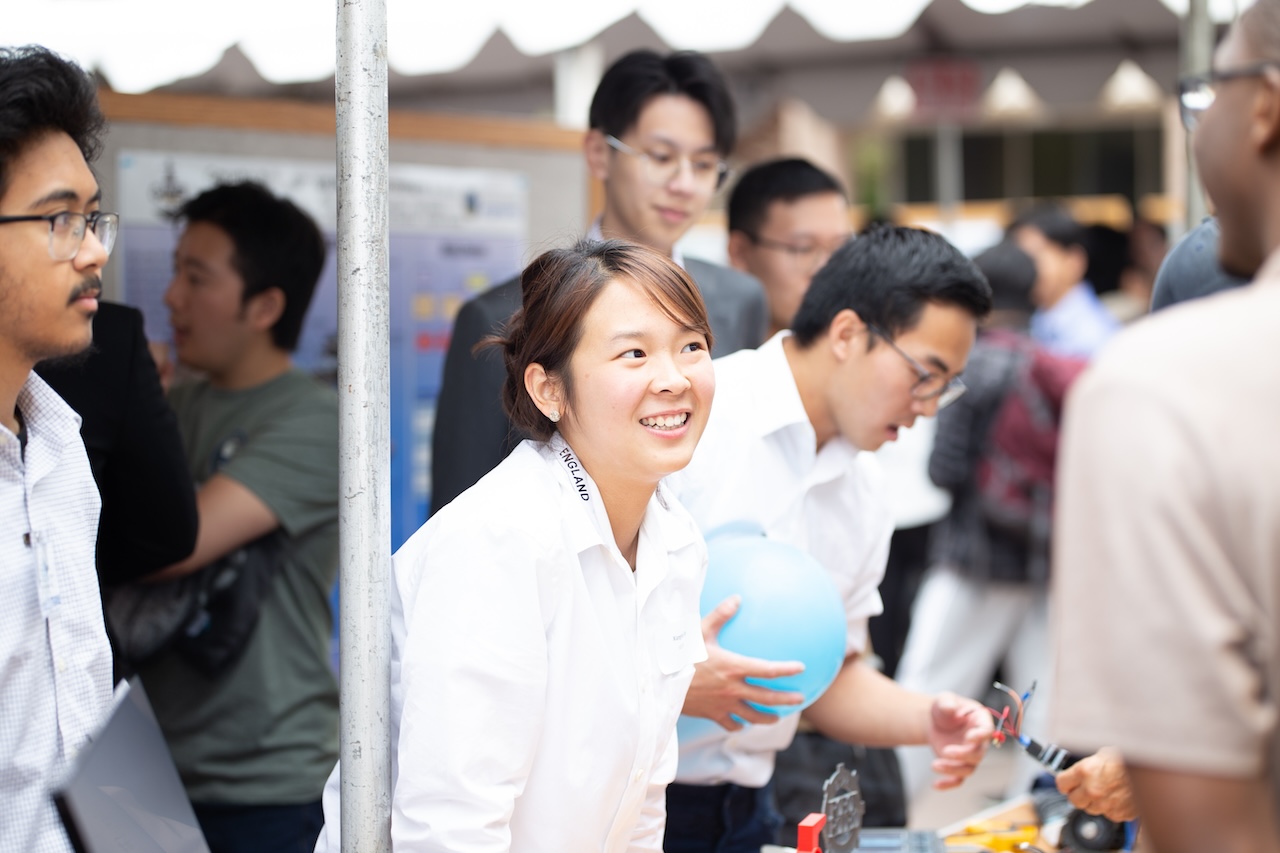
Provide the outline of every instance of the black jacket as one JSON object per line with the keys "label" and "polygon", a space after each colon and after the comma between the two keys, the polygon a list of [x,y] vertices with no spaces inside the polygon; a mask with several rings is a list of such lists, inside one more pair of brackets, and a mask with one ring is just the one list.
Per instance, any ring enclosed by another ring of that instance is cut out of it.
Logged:
{"label": "black jacket", "polygon": [[82,418],[81,432],[102,503],[97,546],[97,568],[103,584],[118,584],[157,571],[188,556],[194,549],[198,524],[195,494],[175,416],[166,400],[144,335],[142,314],[134,308],[102,302],[93,322],[93,345],[88,355],[37,364],[36,371]]}

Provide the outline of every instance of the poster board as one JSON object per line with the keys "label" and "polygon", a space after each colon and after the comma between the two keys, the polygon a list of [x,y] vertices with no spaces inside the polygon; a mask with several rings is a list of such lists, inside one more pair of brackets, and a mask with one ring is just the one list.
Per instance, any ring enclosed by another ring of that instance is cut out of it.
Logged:
{"label": "poster board", "polygon": [[[581,134],[536,121],[394,113],[390,116],[390,274],[392,293],[392,546],[397,547],[425,520],[429,499],[431,431],[443,360],[457,309],[467,297],[514,274],[539,251],[575,240],[586,228],[590,189],[581,154]],[[122,212],[121,242],[103,276],[106,297],[136,304],[144,310],[149,338],[168,340],[168,313],[163,304],[177,233],[165,214],[182,194],[192,194],[221,179],[253,178],[288,197],[317,219],[331,251],[296,354],[299,365],[321,375],[331,375],[336,364],[331,345],[336,327],[336,285],[333,254],[336,217],[335,149],[333,108],[299,103],[169,95],[129,96],[103,92],[100,98],[110,123],[105,149],[97,165],[106,208]]]}

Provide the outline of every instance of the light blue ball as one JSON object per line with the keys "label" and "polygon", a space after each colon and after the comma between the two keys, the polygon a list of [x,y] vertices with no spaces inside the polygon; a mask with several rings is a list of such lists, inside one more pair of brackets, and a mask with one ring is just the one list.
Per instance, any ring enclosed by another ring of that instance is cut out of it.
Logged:
{"label": "light blue ball", "polygon": [[733,593],[742,596],[738,611],[719,633],[719,644],[738,654],[776,661],[801,661],[806,667],[799,675],[750,681],[773,689],[800,692],[805,698],[801,706],[757,706],[761,711],[782,715],[796,712],[812,704],[831,685],[844,662],[847,625],[840,594],[826,569],[808,554],[793,546],[766,538],[755,525],[738,524],[713,531],[707,538],[709,561],[707,576],[699,602],[703,617]]}

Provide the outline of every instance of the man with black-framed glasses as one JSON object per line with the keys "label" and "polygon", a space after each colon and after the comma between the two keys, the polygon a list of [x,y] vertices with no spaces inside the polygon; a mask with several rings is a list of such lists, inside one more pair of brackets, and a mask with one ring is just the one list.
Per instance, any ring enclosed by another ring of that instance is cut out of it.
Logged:
{"label": "man with black-framed glasses", "polygon": [[1054,559],[1054,613],[1057,630],[1057,684],[1050,738],[1080,753],[1110,744],[1121,754],[1149,847],[1162,853],[1280,851],[1280,446],[1275,433],[1280,420],[1280,358],[1276,330],[1280,309],[1280,0],[1258,0],[1236,20],[1215,53],[1212,72],[1183,81],[1180,100],[1190,128],[1198,171],[1220,227],[1218,255],[1225,272],[1254,279],[1253,283],[1164,310],[1120,334],[1080,380],[1068,401],[1059,466]]}
{"label": "man with black-framed glasses", "polygon": [[100,189],[88,164],[99,151],[102,123],[93,82],[81,69],[42,48],[0,48],[0,532],[0,670],[0,803],[0,850],[69,853],[71,847],[49,794],[103,721],[111,696],[111,652],[105,632],[95,566],[95,541],[100,505],[74,411],[31,370],[42,359],[79,353],[90,345],[101,275],[114,236],[115,215],[100,212]]}
{"label": "man with black-framed glasses", "polygon": [[[833,685],[802,714],[822,735],[845,743],[878,746],[926,744],[934,748],[938,787],[960,785],[981,758],[992,729],[990,714],[975,701],[948,694],[929,695],[904,690],[864,662],[868,619],[882,609],[878,592],[894,527],[885,480],[874,452],[921,416],[928,417],[963,392],[959,378],[974,342],[978,320],[990,310],[991,291],[980,271],[941,236],[918,229],[884,226],[870,230],[839,248],[813,279],[790,327],[759,347],[716,359],[716,404],[691,464],[667,480],[704,532],[744,522],[807,552],[826,568],[839,591],[847,625],[845,661]],[[798,715],[778,717],[748,705],[796,705],[803,697],[751,684],[745,696],[736,691],[746,669],[762,662],[733,654],[717,645],[718,630],[738,609],[730,597],[703,620],[708,661],[698,664],[683,713],[718,722],[683,730],[676,783],[668,788],[666,853],[745,853],[775,842],[779,824],[770,787],[776,754],[787,747],[798,728]],[[778,661],[779,675],[799,671],[794,663]]]}

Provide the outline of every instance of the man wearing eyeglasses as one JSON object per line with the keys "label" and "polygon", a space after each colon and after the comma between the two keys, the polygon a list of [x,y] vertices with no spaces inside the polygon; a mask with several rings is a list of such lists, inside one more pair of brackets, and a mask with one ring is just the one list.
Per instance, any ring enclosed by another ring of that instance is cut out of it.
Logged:
{"label": "man wearing eyeglasses", "polygon": [[769,309],[769,336],[789,327],[814,274],[852,234],[845,191],[836,178],[800,157],[762,162],[743,173],[734,188],[727,205],[729,238],[728,249],[730,265],[757,278],[764,287]]}
{"label": "man wearing eyeglasses", "polygon": [[[716,359],[716,406],[690,465],[668,481],[704,532],[739,522],[759,526],[767,536],[803,548],[828,570],[840,593],[848,625],[844,665],[831,688],[802,714],[822,734],[845,743],[869,745],[927,744],[934,748],[938,788],[960,785],[980,759],[992,730],[991,716],[979,703],[949,694],[933,696],[906,691],[860,660],[866,650],[867,620],[882,609],[878,593],[894,525],[883,476],[873,452],[921,416],[929,417],[964,393],[959,377],[975,339],[977,323],[991,309],[991,290],[975,266],[940,236],[917,229],[882,226],[839,248],[814,278],[790,326],[758,348]],[[770,785],[776,753],[788,747],[798,726],[796,714],[777,718],[748,704],[795,705],[803,697],[751,685],[740,694],[725,665],[738,657],[717,646],[716,635],[738,605],[730,598],[703,621],[709,661],[698,666],[683,712],[715,720],[720,726],[697,727],[682,737],[676,783],[668,788],[666,853],[744,853],[773,842],[780,820],[773,807]],[[775,662],[788,673],[799,671],[795,663]]]}
{"label": "man wearing eyeglasses", "polygon": [[1136,806],[1152,849],[1163,852],[1280,850],[1280,476],[1277,320],[1280,314],[1280,52],[1280,0],[1257,0],[1233,25],[1215,53],[1212,72],[1183,82],[1181,96],[1200,176],[1219,217],[1221,267],[1254,283],[1165,310],[1121,333],[1086,373],[1069,398],[1060,457],[1053,600],[1058,660],[1052,738],[1080,753],[1111,744],[1123,757]]}
{"label": "man wearing eyeglasses", "polygon": [[[605,208],[587,236],[634,241],[674,257],[698,284],[706,304],[719,356],[762,342],[766,325],[765,297],[758,281],[740,272],[680,254],[675,246],[705,211],[729,172],[726,162],[736,139],[736,119],[727,83],[709,59],[699,53],[681,52],[665,55],[642,49],[622,56],[605,72],[592,101],[583,152],[590,174],[604,184]],[[498,329],[521,304],[518,278],[493,288],[466,303],[457,316],[446,360],[433,435],[432,511],[438,510],[496,466],[523,437],[513,430],[499,403],[505,369],[495,352],[473,354],[475,344]]]}
{"label": "man wearing eyeglasses", "polygon": [[0,531],[0,796],[0,850],[70,853],[71,847],[50,798],[51,787],[65,774],[104,718],[111,695],[111,652],[104,629],[94,550],[100,504],[79,430],[79,417],[31,369],[43,359],[77,353],[89,347],[102,270],[115,237],[117,217],[99,210],[100,191],[88,163],[99,151],[102,123],[93,82],[82,70],[41,48],[0,49]]}

